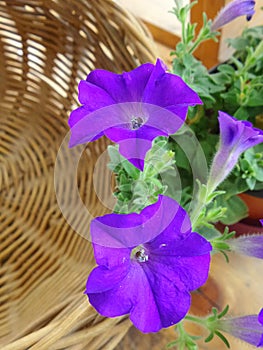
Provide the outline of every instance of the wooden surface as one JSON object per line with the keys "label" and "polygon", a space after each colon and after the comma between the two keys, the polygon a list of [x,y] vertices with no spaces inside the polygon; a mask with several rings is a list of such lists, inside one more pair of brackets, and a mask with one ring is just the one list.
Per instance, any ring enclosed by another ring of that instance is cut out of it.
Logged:
{"label": "wooden surface", "polygon": [[174,49],[176,45],[180,40],[180,37],[177,35],[155,25],[145,20],[143,21],[152,34],[155,41],[157,41],[157,42]]}
{"label": "wooden surface", "polygon": [[[263,305],[263,283],[262,279],[263,269],[263,262],[262,260],[231,254],[229,264],[226,263],[222,255],[215,255],[212,260],[209,284],[203,290],[202,294],[193,295],[193,304],[191,310],[193,314],[200,315],[206,314],[211,305],[218,305],[222,308],[228,303],[230,307],[229,315],[234,316],[238,316],[248,314],[256,314]],[[155,334],[143,334],[133,327],[132,327],[122,341],[114,350],[165,350],[167,342],[175,340],[174,326]],[[256,348],[227,335],[227,338],[230,342],[232,350],[251,350]],[[227,349],[221,341],[215,338],[213,341],[205,345],[200,342],[200,350],[222,350]],[[197,329],[189,323],[189,331],[196,335]],[[213,285],[216,280],[216,286]]]}

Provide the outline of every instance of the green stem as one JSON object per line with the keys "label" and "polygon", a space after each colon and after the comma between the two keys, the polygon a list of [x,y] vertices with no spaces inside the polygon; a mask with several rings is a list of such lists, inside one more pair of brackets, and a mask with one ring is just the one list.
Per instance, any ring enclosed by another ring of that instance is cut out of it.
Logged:
{"label": "green stem", "polygon": [[182,41],[185,45],[185,47],[187,43],[186,36],[186,30],[185,25],[186,21],[184,20],[180,23],[182,23]]}
{"label": "green stem", "polygon": [[199,38],[198,40],[198,37],[192,46],[188,51],[189,54],[193,54],[193,53],[203,41],[204,41],[207,39],[203,40],[203,38]]}
{"label": "green stem", "polygon": [[237,78],[244,75],[247,72],[258,62],[258,60],[263,53],[263,42],[261,42],[256,48],[254,52],[253,51],[251,55],[248,55],[245,61],[244,65],[241,70],[237,70]]}
{"label": "green stem", "polygon": [[208,197],[207,192],[204,196],[201,192],[200,189],[199,189],[196,200],[194,204],[193,210],[190,213],[190,217],[192,225],[192,229],[193,231],[196,227],[198,222],[198,220],[203,209],[207,204],[207,199]]}
{"label": "green stem", "polygon": [[186,315],[185,318],[185,320],[187,320],[198,324],[206,328],[207,328],[206,325],[206,320],[202,319],[201,318],[190,315]]}
{"label": "green stem", "polygon": [[181,322],[177,324],[177,327],[176,327],[179,334],[179,337],[180,341],[178,345],[179,345],[179,349],[177,350],[183,350],[185,349],[185,345],[186,333],[182,322]]}

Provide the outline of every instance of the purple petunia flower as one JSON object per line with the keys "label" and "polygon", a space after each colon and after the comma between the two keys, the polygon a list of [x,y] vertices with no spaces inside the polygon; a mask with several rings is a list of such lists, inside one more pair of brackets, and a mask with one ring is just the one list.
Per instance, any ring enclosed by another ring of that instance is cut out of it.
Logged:
{"label": "purple petunia flower", "polygon": [[258,234],[254,234],[256,235],[242,236],[233,239],[229,239],[227,242],[231,250],[238,253],[249,256],[258,258],[263,259],[263,235]]}
{"label": "purple petunia flower", "polygon": [[69,120],[71,132],[70,146],[93,141],[104,135],[111,140],[120,144],[120,153],[139,169],[143,169],[145,153],[151,148],[151,141],[158,136],[167,136],[173,134],[181,127],[185,120],[188,107],[202,103],[197,94],[178,76],[166,72],[166,67],[159,58],[155,64],[146,63],[131,71],[118,74],[103,70],[95,70],[88,75],[86,81],[81,81],[79,85],[79,100],[82,105],[71,113]]}
{"label": "purple petunia flower", "polygon": [[223,112],[219,111],[220,141],[219,148],[215,155],[210,171],[208,182],[208,188],[210,193],[226,178],[233,169],[237,162],[239,157],[243,152],[252,147],[263,142],[263,131],[254,127],[250,122],[236,119]]}
{"label": "purple petunia flower", "polygon": [[258,315],[251,315],[240,317],[225,319],[221,319],[217,321],[218,330],[224,331],[248,343],[258,347],[263,347],[263,308]]}
{"label": "purple petunia flower", "polygon": [[246,16],[248,21],[251,19],[255,12],[255,1],[253,0],[233,0],[233,1],[229,3],[224,7],[221,10],[213,21],[212,25],[212,29],[213,31],[218,29],[240,16]]}
{"label": "purple petunia flower", "polygon": [[198,288],[207,280],[209,270],[211,245],[206,239],[191,230],[190,220],[185,210],[173,199],[160,195],[158,201],[142,210],[139,214],[134,213],[128,214],[110,214],[94,219],[91,224],[91,235],[95,254],[95,258],[98,265],[91,273],[88,279],[85,292],[88,296],[91,304],[100,314],[109,317],[114,317],[129,314],[131,320],[137,328],[143,332],[156,332],[164,327],[168,327],[180,321],[189,310],[191,297],[189,292]]}

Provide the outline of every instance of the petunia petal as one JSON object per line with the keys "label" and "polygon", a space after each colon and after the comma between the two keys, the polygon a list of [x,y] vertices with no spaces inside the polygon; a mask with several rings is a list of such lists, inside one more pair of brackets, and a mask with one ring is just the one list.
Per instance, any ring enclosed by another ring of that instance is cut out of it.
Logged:
{"label": "petunia petal", "polygon": [[135,137],[134,138],[130,138],[119,142],[119,150],[120,154],[126,158],[128,160],[136,167],[140,170],[143,171],[144,167],[144,159],[147,152],[151,149],[152,143],[152,142],[147,139],[143,139]]}
{"label": "petunia petal", "polygon": [[[88,279],[85,292],[88,296],[90,302],[93,307],[102,315],[108,317],[113,317],[120,316],[126,314],[130,312],[133,306],[136,301],[137,296],[137,292],[134,286],[136,282],[137,275],[135,269],[130,268],[125,277],[121,276],[119,281],[117,284],[113,284],[111,289],[109,289],[99,292],[93,292],[92,285],[92,280]],[[108,286],[108,282],[103,279],[104,283],[105,281]],[[113,280],[116,281],[116,279]]]}
{"label": "petunia petal", "polygon": [[[170,112],[174,115],[175,115],[181,120],[185,121],[187,114],[188,110],[188,106],[176,105],[172,105],[174,106],[169,106],[164,109],[171,111]],[[178,130],[174,130],[176,131],[171,132],[172,134],[176,132]]]}
{"label": "petunia petal", "polygon": [[227,243],[233,251],[242,254],[258,258],[263,259],[263,235],[257,234],[253,234],[255,235],[244,236],[240,236],[236,238],[227,240]]}
{"label": "petunia petal", "polygon": [[261,309],[261,311],[259,313],[258,317],[258,321],[262,326],[262,334],[258,344],[257,343],[257,347],[263,346],[263,309]]}
{"label": "petunia petal", "polygon": [[[156,245],[151,243],[144,245],[148,252],[149,256],[149,263],[156,274],[162,274],[167,279],[171,278],[174,282],[179,280],[183,284],[183,288],[187,290],[194,290],[198,288],[203,284],[204,284],[208,277],[210,261],[210,252],[212,248],[211,244],[204,239],[203,237],[196,233],[190,233],[185,239],[172,241],[171,238],[169,241],[165,240],[165,244],[163,240],[158,241],[160,243],[159,250]],[[179,286],[178,282],[177,281],[177,286]]]}
{"label": "petunia petal", "polygon": [[80,81],[79,86],[79,93],[78,97],[81,104],[85,105],[85,107],[81,107],[71,113],[68,122],[70,127],[72,127],[83,118],[92,112],[96,110],[115,103],[115,101],[102,89],[85,81]]}
{"label": "petunia petal", "polygon": [[207,186],[209,193],[213,191],[229,174],[233,169],[237,162],[240,155],[246,150],[254,146],[263,142],[263,131],[254,127],[250,122],[238,120],[230,116],[226,113],[219,111],[219,117],[218,117],[220,129],[220,141],[219,146],[212,163]]}
{"label": "petunia petal", "polygon": [[104,266],[99,266],[94,269],[90,274],[87,282],[86,287],[85,293],[99,293],[107,291],[112,289],[119,285],[122,280],[126,277],[129,271],[129,263],[123,263],[125,264],[120,264],[109,269]]}
{"label": "petunia petal", "polygon": [[129,72],[125,72],[122,74],[117,74],[104,70],[96,70],[90,73],[87,78],[88,82],[98,86],[104,90],[108,94],[118,103],[125,102],[138,102],[142,100],[142,94],[152,72],[154,65],[150,63],[146,63]]}
{"label": "petunia petal", "polygon": [[104,266],[108,268],[112,268],[112,267],[125,264],[130,261],[131,249],[129,248],[113,248],[93,243],[94,253],[95,259],[98,265]]}
{"label": "petunia petal", "polygon": [[[146,244],[147,248],[151,251],[152,254],[160,256],[161,255],[167,257],[190,257],[203,255],[209,253],[212,249],[211,244],[203,237],[197,233],[189,231],[192,227],[183,234],[181,233],[180,226],[180,221],[178,221],[178,225],[175,226],[175,222],[173,221],[166,230],[159,235],[151,242]],[[187,220],[183,225],[187,225]]]}
{"label": "petunia petal", "polygon": [[[90,229],[93,243],[102,247],[115,248],[132,248],[144,243],[152,240],[168,227],[176,215],[179,208],[178,203],[172,199],[168,197],[160,195],[158,201],[155,203],[142,210],[140,214],[133,213],[129,214],[109,214],[92,220]],[[95,257],[96,255],[96,247],[95,249]]]}
{"label": "petunia petal", "polygon": [[90,286],[92,279],[88,279],[86,293],[90,302],[97,311],[104,316],[111,317],[119,316],[125,314],[130,313],[130,319],[139,330],[145,333],[159,331],[161,328],[168,327],[178,322],[184,317],[188,310],[190,305],[190,296],[187,291],[178,289],[176,281],[168,280],[163,280],[162,277],[152,273],[150,269],[145,270],[142,265],[136,263],[132,263],[128,272],[124,278],[120,278],[119,282],[115,283],[112,289],[108,289],[100,292],[94,292]]}
{"label": "petunia petal", "polygon": [[238,17],[246,15],[248,21],[249,20],[250,20],[255,12],[255,1],[253,0],[233,0],[224,7],[222,9],[218,14],[214,20],[212,24],[212,30],[214,31],[220,28]]}
{"label": "petunia petal", "polygon": [[[111,213],[113,214],[108,214],[101,217],[98,217],[92,220],[90,227],[91,236],[94,247],[95,254],[95,258],[97,258],[97,246],[100,251],[102,256],[104,247],[110,249],[115,248],[119,248],[124,250],[129,247],[133,247],[137,245],[138,237],[136,239],[136,235],[139,230],[141,230],[143,222],[142,218],[139,214],[135,213],[127,214],[119,214]],[[106,258],[110,251],[106,250],[105,254]]]}
{"label": "petunia petal", "polygon": [[135,166],[141,170],[143,170],[144,166],[144,160],[147,152],[151,149],[152,145],[152,141],[158,136],[168,136],[165,133],[157,129],[147,126],[143,126],[139,129],[134,131],[128,131],[115,128],[106,131],[104,135],[108,136],[111,140],[119,138],[119,153],[123,156],[128,160]]}
{"label": "petunia petal", "polygon": [[184,288],[180,289],[180,281],[169,278],[164,278],[159,269],[157,274],[156,271],[152,270],[150,265],[146,264],[140,264],[143,271],[139,276],[138,284],[143,288],[138,289],[138,300],[131,312],[130,317],[135,326],[143,332],[156,332],[163,328],[165,328],[177,323],[185,316],[190,306],[190,295]]}
{"label": "petunia petal", "polygon": [[101,88],[84,80],[79,82],[79,92],[78,96],[80,104],[84,104],[88,105],[90,110],[93,110],[101,108],[115,103],[115,102],[108,93],[107,93]]}
{"label": "petunia petal", "polygon": [[258,316],[258,320],[262,325],[263,327],[263,309],[261,309]]}
{"label": "petunia petal", "polygon": [[180,77],[170,73],[167,73],[164,65],[161,60],[158,59],[155,65],[150,78],[146,87],[143,94],[143,102],[157,105],[162,107],[166,107],[176,105],[185,105],[189,106],[198,104],[202,104],[202,102],[198,96]]}
{"label": "petunia petal", "polygon": [[251,315],[239,317],[222,319],[218,320],[218,329],[226,332],[246,342],[255,346],[262,346],[263,326],[260,320],[260,314],[258,315]]}
{"label": "petunia petal", "polygon": [[[189,257],[176,258],[172,257],[166,257],[162,256],[162,258],[158,257],[159,264],[163,261],[163,266],[168,265],[173,266],[175,271],[174,275],[178,276],[183,284],[185,289],[191,291],[195,290],[204,284],[208,278],[210,262],[210,254],[207,254],[199,256]],[[162,271],[165,271],[164,267]]]}
{"label": "petunia petal", "polygon": [[221,145],[224,145],[224,147],[229,147],[229,149],[232,147],[236,149],[236,153],[240,154],[248,148],[255,144],[260,143],[257,139],[259,135],[263,141],[263,132],[258,129],[254,128],[251,122],[245,121],[239,121],[223,112],[219,111],[219,116],[218,118],[220,126],[220,131]]}
{"label": "petunia petal", "polygon": [[179,105],[173,106],[169,106],[164,108],[157,105],[143,103],[145,116],[148,116],[147,122],[147,126],[154,128],[160,132],[160,135],[164,134],[169,135],[173,134],[179,129],[180,129],[184,122],[185,121],[188,109],[188,106],[183,106]]}
{"label": "petunia petal", "polygon": [[115,104],[108,106],[104,107],[91,112],[85,105],[79,108],[71,113],[69,122],[71,126],[71,136],[69,146],[72,147],[76,145],[92,141],[98,138],[103,134],[105,130],[114,126],[119,126],[123,124],[127,118],[123,113],[123,110],[119,104]]}
{"label": "petunia petal", "polygon": [[152,239],[151,241],[146,243],[147,244],[147,248],[154,252],[158,251],[159,254],[165,253],[166,249],[172,249],[171,244],[176,245],[181,242],[184,242],[184,240],[191,232],[191,223],[188,215],[184,209],[174,200],[168,197],[166,200],[167,206],[171,210],[177,214],[164,229],[165,230],[160,231],[160,234]]}

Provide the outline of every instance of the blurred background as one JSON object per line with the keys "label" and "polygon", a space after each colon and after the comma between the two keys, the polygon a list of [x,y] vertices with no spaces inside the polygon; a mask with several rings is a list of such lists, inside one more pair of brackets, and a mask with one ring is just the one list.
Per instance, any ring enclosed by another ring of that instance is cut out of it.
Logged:
{"label": "blurred background", "polygon": [[[150,7],[147,1],[133,0],[134,1],[118,0],[114,0],[119,4],[130,11],[145,22],[157,42],[164,45],[164,49],[163,53],[165,56],[165,47],[167,47],[167,59],[170,50],[174,48],[175,44],[178,40],[177,37],[180,36],[180,25],[175,17],[171,12],[171,10],[174,6],[174,0],[152,0]],[[256,12],[251,21],[247,22],[245,18],[241,17],[223,27],[217,54],[214,58],[215,62],[218,58],[218,61],[222,62],[229,58],[232,52],[228,47],[225,41],[226,38],[233,38],[241,34],[244,27],[251,27],[257,25],[261,25],[263,22],[263,12],[260,10],[263,5],[263,0],[257,0],[255,8]],[[214,0],[210,2],[206,0],[199,0],[197,5],[192,10],[192,19],[200,23],[202,22],[202,12],[204,11],[208,14],[208,18],[213,18],[223,6],[232,0]],[[190,0],[182,0],[182,4],[187,4]],[[207,65],[211,66],[212,62]],[[210,53],[211,55],[213,50],[212,49]]]}

